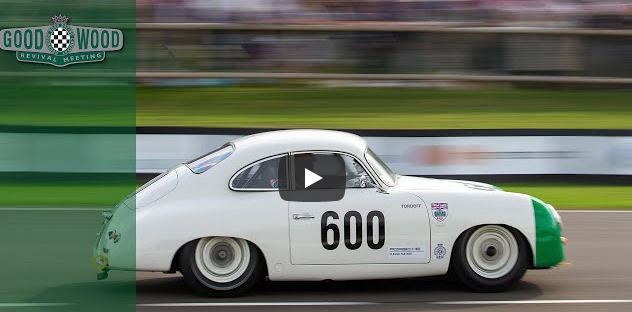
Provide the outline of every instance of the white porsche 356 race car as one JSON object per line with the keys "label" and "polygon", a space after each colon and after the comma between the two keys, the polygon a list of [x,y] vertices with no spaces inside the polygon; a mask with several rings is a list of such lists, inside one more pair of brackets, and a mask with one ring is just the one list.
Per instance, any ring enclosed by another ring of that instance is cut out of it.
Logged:
{"label": "white porsche 356 race car", "polygon": [[473,291],[490,292],[501,291],[518,282],[527,269],[553,267],[564,259],[564,250],[560,216],[552,206],[528,195],[506,192],[487,184],[464,181],[442,180],[396,175],[371,150],[364,139],[349,133],[321,130],[286,130],[263,133],[239,138],[206,155],[172,169],[149,182],[125,199],[112,211],[104,212],[104,221],[94,249],[94,264],[99,268],[98,279],[106,278],[109,270],[130,270],[181,273],[189,286],[200,293],[211,296],[234,296],[245,292],[266,276],[273,281],[386,279],[442,275],[451,272]]}

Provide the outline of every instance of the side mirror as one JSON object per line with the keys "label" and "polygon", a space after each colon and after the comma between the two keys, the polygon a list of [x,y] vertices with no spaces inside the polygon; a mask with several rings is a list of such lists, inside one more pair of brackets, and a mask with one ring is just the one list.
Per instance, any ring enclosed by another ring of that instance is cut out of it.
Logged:
{"label": "side mirror", "polygon": [[383,194],[389,194],[387,190],[381,187],[380,185],[376,184],[375,185],[376,192]]}
{"label": "side mirror", "polygon": [[360,188],[366,188],[367,181],[367,177],[364,175],[362,175],[359,180],[359,184]]}

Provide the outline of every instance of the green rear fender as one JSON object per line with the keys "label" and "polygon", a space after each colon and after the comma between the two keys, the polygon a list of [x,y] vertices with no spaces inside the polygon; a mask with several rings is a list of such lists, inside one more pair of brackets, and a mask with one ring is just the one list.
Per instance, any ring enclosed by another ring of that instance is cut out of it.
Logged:
{"label": "green rear fender", "polygon": [[534,210],[536,239],[535,246],[536,244],[535,252],[534,267],[539,268],[544,268],[554,266],[561,262],[565,257],[563,244],[561,240],[561,229],[556,219],[551,211],[544,202],[532,196],[532,203]]}

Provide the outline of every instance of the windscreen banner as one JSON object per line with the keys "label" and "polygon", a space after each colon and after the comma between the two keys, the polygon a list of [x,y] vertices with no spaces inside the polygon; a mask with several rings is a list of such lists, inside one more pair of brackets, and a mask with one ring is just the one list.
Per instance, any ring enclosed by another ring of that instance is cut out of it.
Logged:
{"label": "windscreen banner", "polygon": [[[397,173],[409,175],[504,175],[523,174],[527,175],[564,174],[632,175],[632,136],[479,136],[457,137],[412,137],[368,136],[364,137],[373,151]],[[139,173],[160,173],[172,167],[208,152],[240,136],[232,135],[138,134],[136,168]]]}

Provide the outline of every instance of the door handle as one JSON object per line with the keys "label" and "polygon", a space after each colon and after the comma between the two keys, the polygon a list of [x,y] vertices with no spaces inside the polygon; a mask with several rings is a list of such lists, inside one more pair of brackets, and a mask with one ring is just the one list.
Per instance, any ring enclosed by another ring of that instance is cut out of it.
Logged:
{"label": "door handle", "polygon": [[312,215],[308,214],[293,214],[292,218],[296,220],[303,219],[311,219],[316,218]]}

